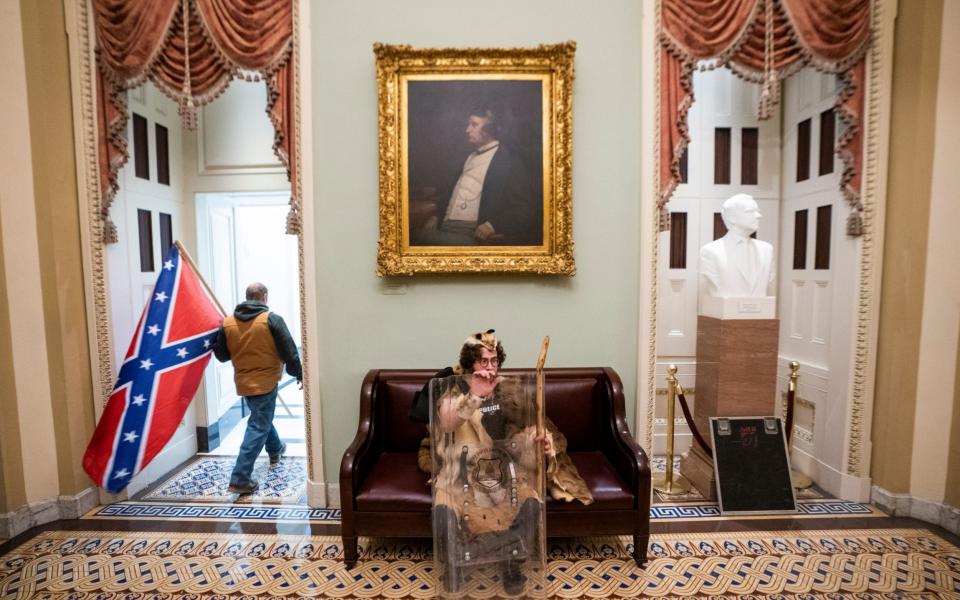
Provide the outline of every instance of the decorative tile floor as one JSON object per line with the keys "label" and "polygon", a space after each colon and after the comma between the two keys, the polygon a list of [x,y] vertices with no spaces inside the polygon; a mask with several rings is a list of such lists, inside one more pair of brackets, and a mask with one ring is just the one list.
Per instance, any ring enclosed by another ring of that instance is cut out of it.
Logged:
{"label": "decorative tile floor", "polygon": [[[361,559],[352,571],[344,567],[339,538],[328,536],[276,536],[240,534],[149,533],[109,531],[46,531],[0,558],[0,598],[124,598],[205,599],[242,596],[352,598],[429,598],[435,596],[433,566],[429,543],[408,543],[374,539],[361,539]],[[924,529],[876,529],[651,535],[650,561],[644,570],[631,561],[632,545],[627,537],[586,538],[548,545],[548,595],[557,598],[735,596],[774,598],[957,598],[960,594],[960,549]],[[495,591],[480,578],[464,590],[473,598],[489,598]]]}
{"label": "decorative tile floor", "polygon": [[139,500],[152,501],[233,502],[240,503],[285,503],[304,504],[306,500],[306,459],[299,457],[284,457],[279,464],[270,467],[268,457],[263,456],[257,460],[251,477],[260,483],[260,487],[254,493],[242,496],[227,493],[230,477],[237,457],[201,456],[144,495]]}

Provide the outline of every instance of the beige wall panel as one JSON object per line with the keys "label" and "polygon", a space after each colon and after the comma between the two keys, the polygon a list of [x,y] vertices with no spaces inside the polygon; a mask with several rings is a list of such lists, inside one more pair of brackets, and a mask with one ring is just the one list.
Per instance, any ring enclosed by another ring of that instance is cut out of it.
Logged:
{"label": "beige wall panel", "polygon": [[918,356],[920,341],[929,216],[941,26],[942,0],[900,2],[895,30],[890,150],[886,222],[873,427],[872,479],[874,484],[896,493],[908,493],[910,486],[911,452],[916,401]]}
{"label": "beige wall panel", "polygon": [[3,464],[3,448],[1,443],[0,446],[0,513],[8,512],[7,505],[7,492],[5,488],[5,480]]}
{"label": "beige wall panel", "polygon": [[923,298],[923,319],[918,360],[917,407],[913,442],[911,478],[911,495],[940,503],[945,498],[953,395],[956,342],[960,333],[960,271],[957,264],[956,228],[960,220],[960,148],[956,145],[960,134],[960,114],[957,110],[957,101],[960,96],[960,37],[954,34],[960,27],[960,2],[947,2],[943,4],[936,112],[936,126],[931,187],[925,290]]}
{"label": "beige wall panel", "polygon": [[[5,390],[0,396],[0,412],[4,417],[0,422],[0,513],[11,511],[26,503],[26,497],[24,485],[16,389],[13,362],[13,348],[11,340],[10,317],[4,262],[4,255],[0,251],[0,389]],[[2,222],[0,222],[0,249],[3,248]]]}
{"label": "beige wall panel", "polygon": [[945,504],[960,508],[960,339],[958,339],[956,351],[955,372],[953,392],[952,420],[948,453]]}
{"label": "beige wall panel", "polygon": [[0,6],[0,74],[0,107],[0,130],[4,135],[0,150],[0,206],[5,274],[7,288],[13,363],[22,451],[26,502],[48,499],[58,494],[59,486],[55,455],[56,447],[52,413],[42,289],[32,171],[27,89],[20,7],[18,2],[2,2]]}
{"label": "beige wall panel", "polygon": [[48,355],[61,494],[74,494],[92,485],[81,467],[81,458],[94,428],[92,385],[90,374],[80,244],[80,226],[77,197],[68,53],[62,1],[57,0],[21,0],[34,181],[38,229],[38,242]]}

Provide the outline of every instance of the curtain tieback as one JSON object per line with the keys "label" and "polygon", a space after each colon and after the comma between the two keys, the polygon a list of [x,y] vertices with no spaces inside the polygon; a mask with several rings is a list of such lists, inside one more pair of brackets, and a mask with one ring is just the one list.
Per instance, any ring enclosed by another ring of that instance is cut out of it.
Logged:
{"label": "curtain tieback", "polygon": [[765,120],[771,117],[774,109],[779,102],[780,90],[775,66],[774,45],[774,15],[773,6],[774,0],[764,0],[764,23],[765,27],[764,36],[764,72],[759,104],[758,115],[760,120]]}
{"label": "curtain tieback", "polygon": [[182,0],[184,51],[184,78],[182,88],[182,95],[178,105],[178,111],[184,128],[188,130],[196,130],[198,125],[198,109],[192,97],[191,84],[190,56],[189,33],[189,0]]}

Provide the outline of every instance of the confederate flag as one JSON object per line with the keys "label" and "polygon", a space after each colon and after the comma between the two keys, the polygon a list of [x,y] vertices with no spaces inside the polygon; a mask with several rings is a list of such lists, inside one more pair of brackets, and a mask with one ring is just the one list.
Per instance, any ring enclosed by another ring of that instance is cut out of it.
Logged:
{"label": "confederate flag", "polygon": [[197,275],[181,255],[177,246],[172,246],[164,263],[150,299],[143,312],[119,372],[118,379],[83,458],[83,467],[93,481],[110,492],[119,492],[162,450],[177,428],[199,385],[216,339],[222,315],[203,287]]}

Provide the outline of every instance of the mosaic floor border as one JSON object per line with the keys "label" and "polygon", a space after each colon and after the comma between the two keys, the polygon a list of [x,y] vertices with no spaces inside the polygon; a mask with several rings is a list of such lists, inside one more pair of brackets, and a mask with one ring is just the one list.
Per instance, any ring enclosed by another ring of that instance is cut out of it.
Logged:
{"label": "mosaic floor border", "polygon": [[[0,599],[49,597],[150,598],[294,597],[357,598],[426,598],[434,596],[433,564],[429,542],[399,543],[375,539],[360,539],[361,560],[352,571],[344,567],[339,537],[218,533],[204,534],[103,531],[47,531],[0,557]],[[925,529],[826,530],[688,534],[656,534],[651,537],[650,562],[641,570],[629,558],[633,548],[629,537],[601,537],[549,543],[548,594],[554,598],[737,596],[776,598],[956,598],[960,593],[960,549]],[[482,581],[468,591],[472,597],[489,597]]]}
{"label": "mosaic floor border", "polygon": [[[98,507],[82,518],[89,519],[142,519],[147,520],[172,519],[211,521],[262,522],[287,522],[340,523],[340,510],[336,508],[312,508],[306,505],[249,504],[174,502],[149,502],[125,501]],[[748,516],[724,517],[720,512],[718,505],[713,503],[679,503],[675,504],[656,504],[651,507],[651,521],[711,520],[734,518],[738,520],[755,520],[773,518],[769,516]],[[811,500],[798,502],[798,514],[788,516],[794,518],[837,517],[882,517],[887,515],[868,504],[841,500]]]}
{"label": "mosaic floor border", "polygon": [[885,513],[866,503],[834,499],[825,499],[821,500],[797,500],[797,514],[759,515],[744,515],[726,516],[722,515],[718,504],[706,502],[702,503],[694,503],[652,504],[651,509],[651,520],[671,521],[676,520],[701,520],[720,519],[757,520],[784,517],[792,518],[843,517],[886,517]]}
{"label": "mosaic floor border", "polygon": [[337,508],[313,508],[306,505],[274,504],[255,505],[249,504],[232,504],[153,502],[124,501],[99,507],[81,518],[86,519],[128,519],[137,520],[176,519],[181,520],[204,521],[255,522],[289,522],[340,523],[341,510]]}

